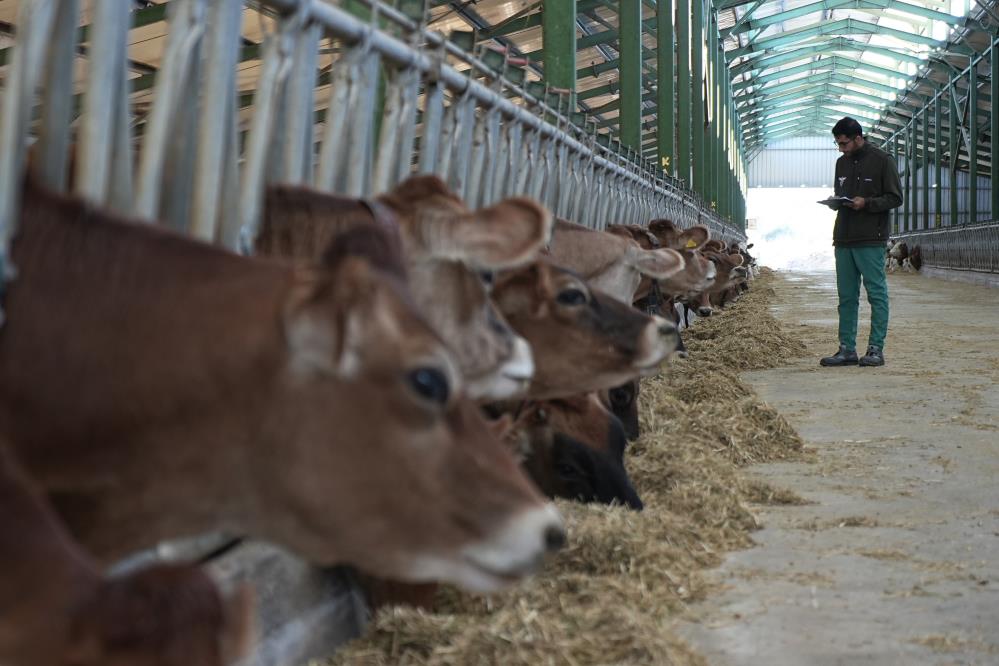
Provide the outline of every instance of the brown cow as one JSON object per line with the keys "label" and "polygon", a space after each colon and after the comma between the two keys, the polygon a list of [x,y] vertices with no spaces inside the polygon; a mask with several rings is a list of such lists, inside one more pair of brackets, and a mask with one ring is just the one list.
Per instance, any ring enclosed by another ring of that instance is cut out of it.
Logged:
{"label": "brown cow", "polygon": [[663,280],[683,270],[684,258],[671,249],[644,249],[635,241],[618,234],[592,230],[583,226],[559,219],[555,224],[550,253],[551,259],[555,264],[576,272],[592,286],[627,304],[631,305],[643,278]]}
{"label": "brown cow", "polygon": [[716,278],[712,286],[702,292],[694,299],[697,305],[697,315],[702,316],[710,316],[713,312],[713,305],[723,306],[725,299],[724,294],[740,281],[745,279],[747,274],[746,268],[742,267],[743,257],[739,254],[729,254],[721,252],[707,251],[704,255],[715,264],[717,272]]}
{"label": "brown cow", "polygon": [[654,373],[662,361],[676,349],[676,328],[661,318],[646,315],[600,291],[589,287],[577,274],[544,261],[538,261],[530,266],[501,274],[497,278],[493,296],[501,312],[513,328],[528,340],[534,350],[536,369],[528,394],[533,399],[558,398],[611,387],[629,379]]}
{"label": "brown cow", "polygon": [[378,574],[416,581],[439,578],[473,589],[493,589],[535,570],[543,553],[564,543],[564,531],[556,510],[539,496],[507,450],[490,433],[475,404],[465,398],[452,354],[416,310],[396,277],[377,265],[385,256],[385,234],[371,225],[344,235],[321,266],[309,268],[238,256],[146,225],[123,222],[72,199],[61,199],[29,186],[12,255],[20,276],[9,288],[6,305],[8,320],[0,336],[0,434],[13,442],[20,460],[85,547],[106,561],[166,539],[219,530],[272,540],[319,564],[352,563]]}
{"label": "brown cow", "polygon": [[528,198],[507,199],[487,208],[471,212],[436,176],[414,176],[372,202],[343,198],[301,187],[281,186],[268,190],[263,227],[256,246],[258,254],[311,260],[319,257],[334,238],[344,230],[360,224],[378,223],[399,230],[410,277],[410,288],[422,312],[455,351],[471,398],[503,399],[523,392],[534,370],[531,349],[522,338],[514,334],[489,300],[488,288],[479,273],[520,266],[532,260],[547,241],[551,231],[551,216],[543,207]]}
{"label": "brown cow", "polygon": [[246,654],[251,640],[251,600],[245,588],[224,602],[208,576],[194,566],[160,565],[119,578],[105,579],[96,563],[74,543],[32,483],[0,441],[0,569],[0,662],[8,666],[222,666]]}

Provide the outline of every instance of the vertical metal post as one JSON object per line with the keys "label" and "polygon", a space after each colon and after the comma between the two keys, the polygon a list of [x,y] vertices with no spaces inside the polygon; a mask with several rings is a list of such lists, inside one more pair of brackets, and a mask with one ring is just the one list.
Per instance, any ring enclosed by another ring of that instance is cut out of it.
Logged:
{"label": "vertical metal post", "polygon": [[371,50],[364,56],[360,69],[359,89],[356,107],[352,109],[352,114],[347,142],[348,165],[345,194],[351,197],[363,197],[370,193],[370,185],[374,136],[375,110],[379,89],[381,57],[377,51]]}
{"label": "vertical metal post", "polygon": [[[892,136],[890,148],[892,157],[895,161],[896,167],[900,169],[900,157],[898,143],[898,134],[897,132]],[[892,221],[892,233],[896,235],[899,231],[899,208],[894,208],[890,213]]]}
{"label": "vertical metal post", "polygon": [[918,143],[919,139],[919,120],[920,114],[918,111],[913,113],[911,120],[910,135],[912,145],[910,153],[912,160],[911,186],[912,206],[910,207],[911,215],[909,230],[912,231],[917,230],[919,226],[920,200],[919,194],[920,190],[919,183],[920,170],[921,164],[919,147]]}
{"label": "vertical metal post", "polygon": [[943,187],[942,176],[942,150],[943,144],[941,116],[941,109],[943,98],[943,93],[941,90],[941,94],[934,99],[934,127],[932,144],[934,148],[935,190],[934,195],[935,199],[934,222],[933,226],[937,227],[941,226],[942,214],[942,191]]}
{"label": "vertical metal post", "polygon": [[990,157],[991,214],[990,219],[994,221],[999,220],[999,160],[995,156],[996,150],[999,146],[999,111],[995,107],[999,99],[999,58],[997,58],[997,41],[993,41],[989,48],[989,59],[991,67],[990,127],[990,146],[992,153]]}
{"label": "vertical metal post", "polygon": [[926,229],[930,228],[930,213],[929,209],[930,195],[930,156],[929,129],[930,119],[928,106],[924,106],[921,113],[922,124],[922,222],[919,228]]}
{"label": "vertical metal post", "polygon": [[619,61],[620,105],[620,135],[622,144],[638,151],[641,149],[642,99],[642,7],[641,0],[618,0],[619,22],[618,32],[620,47]]}
{"label": "vertical metal post", "polygon": [[675,119],[674,115],[675,105],[674,69],[676,48],[673,25],[674,0],[658,0],[656,7],[657,29],[657,141],[658,167],[670,175],[676,174]]}
{"label": "vertical metal post", "polygon": [[284,130],[283,139],[283,178],[285,182],[296,184],[311,182],[312,165],[314,160],[314,147],[313,130],[315,122],[315,91],[317,79],[317,67],[319,44],[321,33],[319,24],[313,22],[304,28],[296,39],[293,68],[288,85],[287,102],[287,126]]}
{"label": "vertical metal post", "polygon": [[[129,28],[129,4],[114,0],[98,0],[93,7],[90,41],[103,47],[90,50],[90,77],[84,99],[84,107],[78,137],[79,149],[75,166],[74,188],[77,193],[96,202],[105,202],[108,196],[113,156],[114,128],[119,104],[115,93],[125,62],[125,35]],[[127,91],[116,91],[123,95]]]}
{"label": "vertical metal post", "polygon": [[241,220],[241,230],[238,250],[244,254],[251,255],[259,228],[260,209],[262,205],[265,175],[269,162],[275,122],[283,96],[283,90],[291,68],[295,42],[294,38],[305,17],[304,11],[300,9],[296,14],[279,19],[277,31],[267,36],[263,51],[263,61],[257,90],[254,95],[254,113],[245,151],[245,160],[242,177],[239,207]]}
{"label": "vertical metal post", "polygon": [[215,3],[211,10],[206,59],[206,71],[202,83],[200,116],[198,124],[197,152],[195,170],[191,232],[194,237],[211,243],[215,238],[225,168],[236,167],[226,163],[224,156],[229,136],[229,129],[236,121],[231,109],[235,91],[236,69],[238,58],[242,0],[231,2]]}
{"label": "vertical metal post", "polygon": [[978,86],[977,65],[973,64],[970,68],[969,75],[969,99],[968,106],[969,138],[969,223],[977,223],[978,204],[977,199],[978,187]]}
{"label": "vertical metal post", "polygon": [[949,225],[953,226],[958,224],[958,191],[958,167],[960,151],[958,128],[961,121],[958,109],[956,84],[952,81],[949,88],[949,99],[950,103],[949,124],[950,134],[949,138],[950,160],[949,179],[950,193],[950,208]]}
{"label": "vertical metal post", "polygon": [[169,32],[162,65],[155,83],[154,101],[148,122],[140,161],[134,212],[138,217],[153,220],[159,218],[163,175],[172,148],[187,138],[187,129],[182,122],[186,117],[185,111],[191,107],[188,84],[197,64],[197,47],[204,33],[204,0],[182,0],[168,6]]}
{"label": "vertical metal post", "polygon": [[44,73],[45,81],[44,97],[41,106],[41,126],[39,140],[35,148],[38,161],[36,175],[51,189],[63,192],[66,188],[70,129],[72,118],[72,89],[73,67],[77,44],[77,27],[79,23],[79,0],[62,0],[57,6],[52,38],[48,43],[47,66]]}
{"label": "vertical metal post", "polygon": [[692,132],[691,95],[692,83],[690,62],[691,56],[691,0],[677,0],[676,6],[677,98],[676,122],[677,126],[676,167],[675,174],[687,187],[691,187],[691,144]]}
{"label": "vertical metal post", "polygon": [[439,78],[435,77],[426,82],[425,89],[420,145],[419,172],[424,173],[434,173],[436,168],[440,143],[441,125],[444,111],[443,100],[443,85]]}
{"label": "vertical metal post", "polygon": [[[18,40],[14,46],[3,97],[0,103],[2,110],[0,117],[0,294],[4,293],[4,282],[15,277],[15,269],[10,263],[9,244],[16,231],[26,150],[26,136],[34,92],[41,77],[46,48],[51,40],[51,32],[55,16],[55,4],[52,0],[21,3],[18,12]],[[0,325],[4,319],[0,310]]]}
{"label": "vertical metal post", "polygon": [[315,185],[318,189],[326,191],[342,191],[343,187],[346,150],[350,128],[350,111],[357,103],[361,78],[361,68],[369,48],[368,38],[344,53],[332,64],[329,100],[324,121],[324,128],[321,140],[319,163],[315,178]]}
{"label": "vertical metal post", "polygon": [[692,19],[691,28],[692,100],[692,148],[693,188],[704,200],[706,197],[705,174],[705,123],[704,100],[704,60],[705,26],[704,21],[706,0],[691,0],[691,13]]}
{"label": "vertical metal post", "polygon": [[476,100],[467,91],[459,98],[455,118],[453,166],[448,181],[449,186],[456,192],[463,194],[467,183],[469,163],[476,126]]}
{"label": "vertical metal post", "polygon": [[571,90],[570,110],[575,108],[576,72],[576,0],[542,0],[542,50],[545,80],[550,86]]}

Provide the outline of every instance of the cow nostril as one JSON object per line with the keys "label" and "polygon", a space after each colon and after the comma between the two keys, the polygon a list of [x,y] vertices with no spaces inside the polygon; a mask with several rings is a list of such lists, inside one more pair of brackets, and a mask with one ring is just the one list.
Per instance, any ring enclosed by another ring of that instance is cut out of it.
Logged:
{"label": "cow nostril", "polygon": [[710,316],[712,313],[712,309],[710,308],[698,308],[697,312],[699,316],[706,317]]}
{"label": "cow nostril", "polygon": [[564,528],[557,526],[549,526],[545,531],[544,537],[546,550],[549,552],[553,552],[563,548],[566,544],[566,534]]}

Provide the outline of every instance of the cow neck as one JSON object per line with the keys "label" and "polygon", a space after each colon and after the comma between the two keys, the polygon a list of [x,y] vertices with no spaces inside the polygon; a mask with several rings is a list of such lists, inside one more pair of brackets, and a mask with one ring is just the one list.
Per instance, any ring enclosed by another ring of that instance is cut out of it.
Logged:
{"label": "cow neck", "polygon": [[[20,442],[47,464],[71,466],[78,463],[97,469],[142,445],[135,437],[154,438],[158,424],[165,432],[223,403],[239,402],[247,414],[258,414],[266,398],[259,386],[272,381],[284,362],[281,316],[293,273],[279,264],[243,258],[154,228],[111,220],[78,201],[44,196],[29,197],[13,252],[21,275],[6,298],[11,321],[0,337],[0,406],[16,405],[16,411],[0,409],[0,431],[25,437]],[[174,443],[176,464],[196,454],[181,436]],[[155,451],[143,452],[154,460]]]}

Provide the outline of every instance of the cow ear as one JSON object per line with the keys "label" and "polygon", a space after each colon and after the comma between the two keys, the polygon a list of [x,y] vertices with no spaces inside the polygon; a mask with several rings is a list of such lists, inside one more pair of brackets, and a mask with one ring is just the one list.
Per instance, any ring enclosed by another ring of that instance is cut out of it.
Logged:
{"label": "cow ear", "polygon": [[710,233],[708,228],[702,225],[696,225],[682,232],[678,239],[684,249],[699,249],[710,239]]}
{"label": "cow ear", "polygon": [[357,349],[361,339],[360,314],[352,304],[355,298],[350,292],[362,293],[366,291],[354,275],[370,268],[360,260],[348,259],[340,263],[332,276],[324,271],[300,270],[285,302],[283,327],[292,370],[297,373],[308,374],[317,373],[347,378],[356,374],[359,364]]}
{"label": "cow ear", "polygon": [[740,254],[729,254],[728,259],[729,263],[734,267],[742,266],[743,262],[743,256]]}
{"label": "cow ear", "polygon": [[625,258],[627,262],[643,275],[655,279],[666,279],[684,268],[684,260],[682,255],[672,249],[645,250],[636,244],[628,246]]}
{"label": "cow ear", "polygon": [[457,218],[449,230],[449,238],[441,238],[438,233],[435,238],[452,257],[478,269],[496,270],[521,266],[535,259],[544,246],[550,241],[554,219],[547,209],[532,199],[524,198],[512,198]]}

